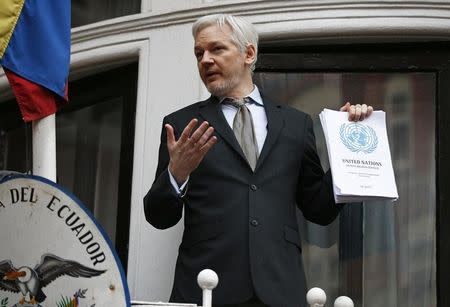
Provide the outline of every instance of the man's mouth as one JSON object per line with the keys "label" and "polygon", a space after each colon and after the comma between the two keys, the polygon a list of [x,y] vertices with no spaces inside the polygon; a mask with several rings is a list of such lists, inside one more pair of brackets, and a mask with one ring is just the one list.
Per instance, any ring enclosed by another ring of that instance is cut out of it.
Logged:
{"label": "man's mouth", "polygon": [[217,72],[207,72],[205,75],[205,79],[207,79],[207,80],[212,78],[216,78],[214,77],[219,76],[219,73]]}

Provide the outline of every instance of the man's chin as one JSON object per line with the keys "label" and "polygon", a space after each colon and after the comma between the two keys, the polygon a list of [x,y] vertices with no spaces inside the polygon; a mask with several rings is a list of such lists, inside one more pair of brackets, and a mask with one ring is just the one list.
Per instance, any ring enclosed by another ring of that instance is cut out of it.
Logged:
{"label": "man's chin", "polygon": [[228,84],[220,83],[210,83],[206,86],[207,88],[207,89],[213,96],[222,97],[226,97],[228,92],[230,91]]}

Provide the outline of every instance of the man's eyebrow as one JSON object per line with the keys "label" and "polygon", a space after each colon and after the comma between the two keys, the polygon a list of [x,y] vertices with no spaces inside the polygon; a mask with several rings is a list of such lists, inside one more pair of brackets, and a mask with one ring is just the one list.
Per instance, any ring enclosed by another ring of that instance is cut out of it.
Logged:
{"label": "man's eyebrow", "polygon": [[218,45],[223,45],[224,44],[222,40],[217,40],[219,41],[215,41],[211,42],[211,45],[215,46]]}

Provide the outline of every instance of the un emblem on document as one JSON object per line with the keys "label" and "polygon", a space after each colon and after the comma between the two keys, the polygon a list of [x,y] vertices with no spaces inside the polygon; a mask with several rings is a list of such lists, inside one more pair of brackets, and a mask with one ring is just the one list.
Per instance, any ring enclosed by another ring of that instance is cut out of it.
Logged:
{"label": "un emblem on document", "polygon": [[373,128],[363,124],[359,123],[351,123],[347,124],[343,123],[340,128],[340,138],[342,142],[350,151],[355,152],[372,153],[377,147],[378,143],[378,139],[376,133]]}

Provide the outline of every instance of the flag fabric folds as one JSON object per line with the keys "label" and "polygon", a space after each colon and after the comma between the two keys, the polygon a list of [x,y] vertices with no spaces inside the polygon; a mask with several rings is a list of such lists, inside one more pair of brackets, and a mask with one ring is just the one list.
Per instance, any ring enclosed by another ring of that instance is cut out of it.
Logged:
{"label": "flag fabric folds", "polygon": [[67,84],[70,62],[70,0],[1,0],[0,9],[0,63],[6,74],[18,102],[24,121],[30,121],[42,118],[56,112],[60,106],[67,102]]}

